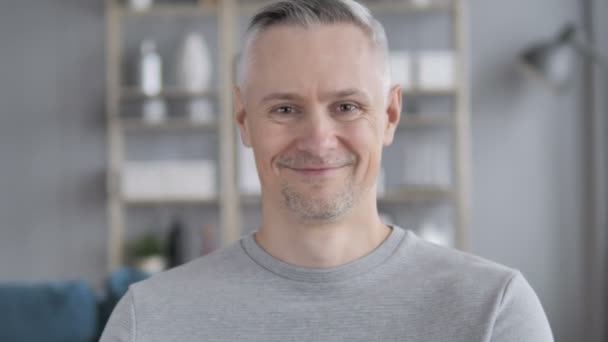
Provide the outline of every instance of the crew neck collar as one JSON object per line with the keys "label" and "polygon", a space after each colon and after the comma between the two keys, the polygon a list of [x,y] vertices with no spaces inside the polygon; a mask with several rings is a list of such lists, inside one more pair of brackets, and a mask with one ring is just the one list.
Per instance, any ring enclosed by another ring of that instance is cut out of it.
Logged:
{"label": "crew neck collar", "polygon": [[376,248],[366,255],[350,262],[339,266],[328,268],[307,268],[287,263],[271,255],[260,246],[255,239],[255,231],[241,238],[241,245],[247,255],[255,262],[267,270],[281,277],[301,282],[322,283],[342,281],[366,272],[384,263],[397,249],[401,244],[406,236],[406,232],[402,228],[395,226],[389,226],[391,229],[389,236]]}

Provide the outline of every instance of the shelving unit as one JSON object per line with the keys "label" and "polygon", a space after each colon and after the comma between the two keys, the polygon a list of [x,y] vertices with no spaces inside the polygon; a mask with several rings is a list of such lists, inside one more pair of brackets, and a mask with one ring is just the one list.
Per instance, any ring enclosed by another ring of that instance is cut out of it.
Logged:
{"label": "shelving unit", "polygon": [[[108,267],[112,270],[124,261],[123,250],[127,228],[127,211],[130,206],[140,207],[155,206],[205,206],[217,208],[219,215],[222,245],[228,244],[240,238],[243,230],[241,219],[243,206],[258,205],[260,201],[259,196],[243,195],[239,193],[237,178],[237,138],[232,112],[233,61],[236,52],[239,18],[249,15],[270,1],[217,0],[196,1],[191,4],[158,4],[145,11],[133,11],[117,0],[106,0],[107,74],[107,94],[106,103],[107,115],[108,167]],[[213,18],[217,23],[217,87],[212,91],[193,93],[174,88],[167,87],[156,96],[150,97],[133,87],[122,83],[125,54],[123,50],[123,32],[126,20],[142,17],[161,18],[170,16]],[[456,247],[465,250],[469,248],[470,120],[467,61],[466,0],[443,1],[429,6],[418,6],[406,1],[394,0],[379,0],[365,2],[376,13],[408,13],[419,14],[446,13],[454,17],[452,30],[457,67],[456,71],[457,87],[453,89],[430,91],[414,89],[405,96],[422,98],[435,97],[448,97],[454,101],[454,113],[433,117],[403,115],[399,129],[449,129],[453,134],[454,183],[450,186],[406,186],[394,189],[378,199],[380,205],[400,205],[404,203],[425,203],[445,200],[454,206],[454,222]],[[126,160],[126,133],[131,132],[159,132],[180,130],[194,131],[203,134],[217,134],[219,186],[217,198],[166,198],[126,199],[121,192],[121,179]],[[185,118],[178,117],[154,124],[144,122],[137,118],[120,116],[123,102],[144,100],[151,98],[180,101],[199,98],[213,99],[218,105],[217,121],[212,123],[195,123]]]}

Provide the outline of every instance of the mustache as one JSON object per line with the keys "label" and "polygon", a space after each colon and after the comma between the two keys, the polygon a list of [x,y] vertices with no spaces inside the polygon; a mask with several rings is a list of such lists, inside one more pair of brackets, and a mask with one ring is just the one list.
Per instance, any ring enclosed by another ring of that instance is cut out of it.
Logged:
{"label": "mustache", "polygon": [[303,152],[299,152],[295,154],[280,156],[277,160],[278,165],[284,167],[297,169],[316,168],[332,168],[341,167],[352,164],[356,161],[356,157],[354,154],[350,153],[342,155],[318,156],[305,151]]}

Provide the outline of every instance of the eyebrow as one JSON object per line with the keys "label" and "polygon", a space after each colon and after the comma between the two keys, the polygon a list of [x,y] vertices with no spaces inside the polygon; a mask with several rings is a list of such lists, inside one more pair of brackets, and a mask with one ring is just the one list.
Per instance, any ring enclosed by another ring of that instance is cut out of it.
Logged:
{"label": "eyebrow", "polygon": [[290,93],[282,92],[284,93],[278,92],[276,93],[272,93],[263,97],[261,101],[262,103],[274,100],[294,100],[301,99],[301,96],[298,95],[294,93]]}
{"label": "eyebrow", "polygon": [[367,101],[369,99],[367,94],[355,88],[350,88],[348,89],[342,90],[334,92],[329,93],[325,96],[332,98],[336,98],[340,99],[353,96],[358,96],[363,98]]}
{"label": "eyebrow", "polygon": [[[348,97],[355,95],[364,98],[365,100],[369,100],[369,97],[363,92],[355,88],[350,88],[346,89],[327,93],[322,96],[324,98],[335,98],[340,99]],[[261,103],[266,102],[274,100],[299,100],[303,98],[296,93],[282,92],[277,92],[266,95],[262,98]]]}

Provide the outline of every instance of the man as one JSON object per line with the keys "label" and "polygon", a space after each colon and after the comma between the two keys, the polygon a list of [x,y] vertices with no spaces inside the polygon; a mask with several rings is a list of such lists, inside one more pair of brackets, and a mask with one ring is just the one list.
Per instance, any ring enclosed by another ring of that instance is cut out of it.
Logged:
{"label": "man", "polygon": [[390,84],[387,60],[388,49],[384,30],[363,6],[352,0],[286,0],[268,6],[254,17],[247,32],[235,95],[236,118],[244,144],[253,148],[262,188],[263,223],[257,232],[221,250],[132,286],[114,311],[101,341],[345,341],[472,342],[553,341],[550,327],[536,295],[519,272],[473,256],[426,243],[410,232],[381,223],[376,206],[376,183],[383,146],[391,144],[401,111],[401,89]]}

